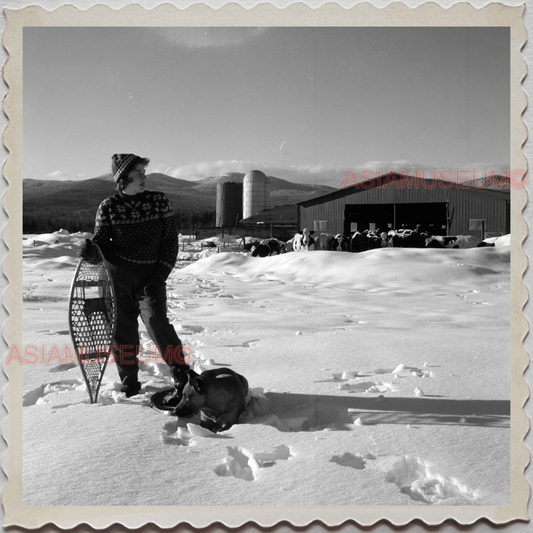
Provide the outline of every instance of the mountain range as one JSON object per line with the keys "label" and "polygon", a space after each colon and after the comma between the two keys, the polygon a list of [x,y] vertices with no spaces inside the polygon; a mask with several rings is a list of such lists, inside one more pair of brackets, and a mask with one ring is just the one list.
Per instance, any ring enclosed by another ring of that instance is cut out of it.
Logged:
{"label": "mountain range", "polygon": [[[115,193],[114,185],[111,174],[80,181],[69,181],[30,179],[23,179],[23,212],[25,225],[30,219],[49,220],[49,225],[74,226],[72,220],[88,219],[93,221],[97,208],[101,201]],[[213,212],[213,221],[216,207],[216,192],[218,183],[229,181],[242,183],[245,173],[228,173],[195,181],[189,181],[172,177],[161,173],[152,173],[147,175],[147,189],[162,191],[167,195],[175,213],[182,217],[189,217],[195,214]],[[276,177],[270,176],[272,186],[271,207],[292,204],[334,191],[335,188],[323,185],[309,185],[293,183]]]}

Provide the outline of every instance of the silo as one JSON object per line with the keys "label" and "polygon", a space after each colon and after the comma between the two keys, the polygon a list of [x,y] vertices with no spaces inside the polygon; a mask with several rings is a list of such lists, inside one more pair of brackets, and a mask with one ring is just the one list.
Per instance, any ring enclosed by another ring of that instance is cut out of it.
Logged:
{"label": "silo", "polygon": [[243,218],[247,218],[270,208],[270,201],[271,185],[268,177],[262,172],[258,170],[253,170],[244,175],[243,186]]}
{"label": "silo", "polygon": [[216,216],[216,224],[218,227],[225,226],[234,226],[243,218],[242,214],[243,200],[243,184],[234,182],[222,182],[217,185]]}

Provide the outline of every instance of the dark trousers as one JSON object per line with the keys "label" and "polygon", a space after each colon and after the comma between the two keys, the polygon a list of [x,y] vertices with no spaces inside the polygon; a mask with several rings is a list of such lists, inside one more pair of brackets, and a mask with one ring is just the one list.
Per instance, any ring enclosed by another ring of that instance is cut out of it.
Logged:
{"label": "dark trousers", "polygon": [[[166,283],[163,283],[151,292],[150,296],[144,295],[144,288],[149,278],[139,276],[120,269],[113,269],[113,278],[118,307],[116,332],[113,343],[115,350],[115,356],[118,372],[123,388],[136,387],[138,382],[139,362],[137,358],[140,347],[138,323],[138,316],[142,319],[152,340],[158,348],[162,357],[171,368],[171,374],[174,367],[185,364],[185,357],[182,344],[174,328],[169,322],[167,315]],[[155,352],[149,356],[155,357]]]}

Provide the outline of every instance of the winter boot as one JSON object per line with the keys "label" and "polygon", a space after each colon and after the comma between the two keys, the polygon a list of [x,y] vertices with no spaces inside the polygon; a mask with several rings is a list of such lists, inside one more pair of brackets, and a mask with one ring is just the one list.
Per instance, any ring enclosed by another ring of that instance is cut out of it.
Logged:
{"label": "winter boot", "polygon": [[125,385],[122,386],[121,391],[125,393],[126,397],[130,398],[131,397],[136,395],[139,394],[141,387],[141,383],[139,382],[129,384]]}
{"label": "winter boot", "polygon": [[178,401],[178,404],[181,400],[183,390],[188,381],[189,371],[190,369],[188,365],[178,365],[171,368],[171,375],[174,381],[174,385],[176,390],[175,394]]}

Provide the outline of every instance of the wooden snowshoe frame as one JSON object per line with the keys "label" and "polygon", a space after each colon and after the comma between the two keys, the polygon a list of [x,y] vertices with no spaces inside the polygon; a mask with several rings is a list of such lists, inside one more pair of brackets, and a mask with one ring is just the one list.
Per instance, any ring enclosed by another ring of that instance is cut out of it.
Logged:
{"label": "wooden snowshoe frame", "polygon": [[91,259],[80,259],[72,281],[69,302],[69,329],[79,365],[92,403],[97,401],[99,389],[112,348],[112,342],[115,334],[117,321],[117,309],[115,293],[111,274],[98,247],[95,245],[98,251],[98,257]]}

